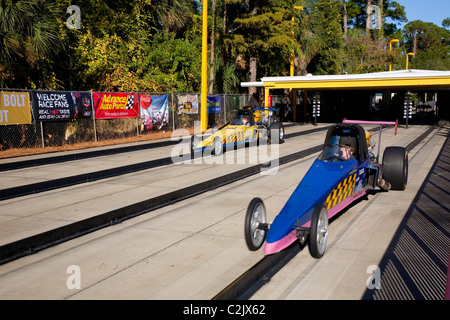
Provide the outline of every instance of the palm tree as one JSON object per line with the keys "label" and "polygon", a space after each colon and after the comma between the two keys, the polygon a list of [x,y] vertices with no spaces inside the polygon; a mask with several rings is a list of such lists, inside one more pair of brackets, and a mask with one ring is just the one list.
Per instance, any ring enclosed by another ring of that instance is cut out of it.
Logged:
{"label": "palm tree", "polygon": [[307,72],[307,67],[316,54],[320,51],[323,45],[323,42],[318,31],[323,27],[323,18],[322,20],[320,10],[317,10],[311,1],[301,1],[300,4],[309,9],[309,13],[301,12],[296,12],[298,23],[296,35],[298,45],[296,57],[294,61],[295,63],[295,75],[305,75]]}
{"label": "palm tree", "polygon": [[215,70],[215,83],[214,83],[217,93],[223,94],[238,93],[239,79],[236,73],[236,64],[229,62],[225,62],[219,58],[217,61],[217,67]]}
{"label": "palm tree", "polygon": [[160,25],[165,32],[176,32],[184,27],[188,21],[192,20],[192,15],[194,12],[194,8],[192,2],[189,0],[157,0],[151,2],[156,11],[155,22]]}
{"label": "palm tree", "polygon": [[10,83],[17,86],[30,86],[32,81],[37,81],[37,79],[32,79],[36,72],[40,60],[49,56],[60,48],[60,41],[58,35],[58,23],[55,5],[42,0],[24,1],[0,0],[0,71],[3,70],[0,79],[0,86],[5,87]]}

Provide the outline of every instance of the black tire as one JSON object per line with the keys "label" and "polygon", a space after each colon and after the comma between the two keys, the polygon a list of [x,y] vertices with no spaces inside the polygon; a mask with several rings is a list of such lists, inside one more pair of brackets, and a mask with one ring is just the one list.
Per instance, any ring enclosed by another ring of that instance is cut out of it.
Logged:
{"label": "black tire", "polygon": [[247,142],[247,145],[250,146],[254,146],[258,145],[258,131],[256,130],[252,130],[249,138]]}
{"label": "black tire", "polygon": [[272,123],[269,129],[269,139],[270,143],[276,143],[281,144],[284,142],[284,138],[285,132],[283,123],[279,122],[276,122]]}
{"label": "black tire", "polygon": [[269,130],[268,130],[265,128],[261,128],[259,131],[259,133],[257,145],[265,145],[270,144],[270,140],[269,135],[270,135]]}
{"label": "black tire", "polygon": [[220,156],[223,152],[223,142],[221,138],[219,137],[215,137],[213,144],[213,150],[214,156]]}
{"label": "black tire", "polygon": [[265,207],[263,201],[259,198],[255,198],[251,200],[251,201],[247,209],[245,220],[245,239],[249,250],[254,251],[258,250],[263,244],[266,238],[267,234],[266,229],[259,228],[261,224],[266,223],[266,214]]}
{"label": "black tire", "polygon": [[326,248],[328,236],[328,213],[326,208],[322,205],[318,205],[314,210],[311,221],[311,226],[309,238],[309,246],[310,254],[315,258],[320,259],[324,255]]}
{"label": "black tire", "polygon": [[405,148],[401,147],[397,147],[387,147],[384,152],[383,157],[383,169],[382,178],[391,185],[391,190],[405,190],[407,184],[408,174],[408,154]]}
{"label": "black tire", "polygon": [[191,137],[190,146],[191,159],[194,159],[195,155],[194,147],[199,143],[200,143],[200,138],[198,136],[194,135]]}

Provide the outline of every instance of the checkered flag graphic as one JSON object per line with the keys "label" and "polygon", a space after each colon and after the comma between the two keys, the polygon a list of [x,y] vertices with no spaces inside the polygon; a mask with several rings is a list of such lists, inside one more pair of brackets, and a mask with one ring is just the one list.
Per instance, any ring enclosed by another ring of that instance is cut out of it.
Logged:
{"label": "checkered flag graphic", "polygon": [[134,99],[134,95],[130,95],[129,94],[127,103],[126,108],[127,110],[132,109],[133,109]]}

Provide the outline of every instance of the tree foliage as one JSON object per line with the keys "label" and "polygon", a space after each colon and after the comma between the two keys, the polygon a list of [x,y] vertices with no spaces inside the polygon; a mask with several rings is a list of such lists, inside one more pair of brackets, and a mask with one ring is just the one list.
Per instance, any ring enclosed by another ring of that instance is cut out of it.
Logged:
{"label": "tree foliage", "polygon": [[434,70],[450,70],[450,31],[444,28],[441,28],[432,23],[428,23],[417,20],[409,23],[404,27],[403,34],[405,40],[403,45],[406,51],[409,52],[414,53],[414,57],[411,63],[412,68]]}
{"label": "tree foliage", "polygon": [[[0,87],[37,89],[169,92],[199,92],[201,84],[202,2],[191,0],[15,0],[0,0]],[[415,55],[411,60],[411,68],[449,70],[450,23],[449,17],[442,22],[442,27],[420,21],[413,21],[398,30],[398,24],[407,22],[405,9],[394,0],[215,0],[215,6],[208,6],[209,46],[215,45],[209,62],[214,66],[212,78],[215,93],[236,93],[244,90],[238,85],[242,81],[258,81],[261,77],[289,75],[290,63],[294,61],[295,75],[353,73],[386,71],[391,62],[394,69],[404,69],[405,53],[414,51]],[[367,30],[367,5],[379,5],[382,18],[382,27],[380,31]],[[81,13],[81,29],[69,29],[66,24],[70,14],[66,9],[71,5],[79,6]],[[389,51],[389,41],[395,37],[401,41]]]}
{"label": "tree foliage", "polygon": [[58,36],[58,26],[56,18],[56,8],[54,4],[39,0],[37,1],[22,1],[2,0],[0,6],[0,86],[19,87],[26,87],[31,88],[43,85],[50,85],[56,81],[50,59],[54,58],[54,55],[60,48],[61,43]]}

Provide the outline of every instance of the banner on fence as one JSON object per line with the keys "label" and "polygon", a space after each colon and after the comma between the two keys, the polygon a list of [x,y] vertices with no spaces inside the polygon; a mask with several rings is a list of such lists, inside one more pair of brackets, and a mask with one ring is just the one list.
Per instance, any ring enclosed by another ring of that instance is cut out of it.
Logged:
{"label": "banner on fence", "polygon": [[6,92],[0,91],[0,125],[31,124],[31,110],[29,92]]}
{"label": "banner on fence", "polygon": [[220,95],[207,95],[207,113],[210,114],[217,113],[221,113],[221,102]]}
{"label": "banner on fence", "polygon": [[154,129],[161,129],[164,125],[168,125],[169,121],[168,95],[158,96],[149,96],[144,94],[140,94],[140,113],[142,126],[141,127],[141,131],[149,130]]}
{"label": "banner on fence", "polygon": [[179,94],[177,95],[178,105],[178,114],[197,114],[198,112],[198,95],[196,94]]}
{"label": "banner on fence", "polygon": [[92,112],[90,92],[67,92],[45,91],[32,91],[33,98],[32,100],[33,112],[36,120],[41,121],[47,121],[68,120],[84,118],[89,118]]}
{"label": "banner on fence", "polygon": [[137,97],[137,93],[103,93],[95,92],[91,95],[93,95],[95,114],[95,119],[127,118],[135,118],[139,116],[139,102]]}

